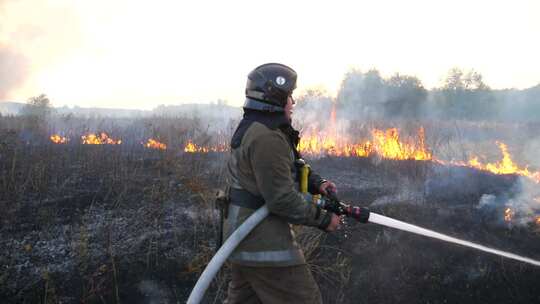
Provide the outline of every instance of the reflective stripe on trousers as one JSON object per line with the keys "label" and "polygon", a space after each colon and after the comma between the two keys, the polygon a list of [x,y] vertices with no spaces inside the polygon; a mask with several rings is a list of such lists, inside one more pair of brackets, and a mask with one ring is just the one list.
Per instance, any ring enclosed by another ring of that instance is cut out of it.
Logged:
{"label": "reflective stripe on trousers", "polygon": [[[265,251],[237,251],[232,254],[229,259],[232,261],[241,262],[268,262],[272,263],[277,262],[287,262],[293,264],[301,264],[305,259],[302,251],[297,248],[290,248],[292,249]],[[230,234],[242,224],[239,220],[240,207],[232,204],[229,204],[228,217],[230,228]]]}
{"label": "reflective stripe on trousers", "polygon": [[296,261],[300,262],[304,259],[302,251],[298,249],[291,249],[289,250],[267,251],[258,251],[252,252],[242,251],[233,253],[230,258],[232,261],[245,262],[291,262]]}

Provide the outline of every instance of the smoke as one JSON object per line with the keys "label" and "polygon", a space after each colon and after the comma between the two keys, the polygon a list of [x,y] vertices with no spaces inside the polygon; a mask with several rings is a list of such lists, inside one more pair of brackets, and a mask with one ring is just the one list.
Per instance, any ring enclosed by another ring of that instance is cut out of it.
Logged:
{"label": "smoke", "polygon": [[141,293],[145,296],[146,300],[144,303],[152,304],[165,303],[169,303],[173,302],[170,292],[165,288],[161,287],[157,282],[150,280],[144,280],[139,283],[138,288]]}
{"label": "smoke", "polygon": [[365,73],[358,70],[350,70],[345,76],[336,100],[340,104],[341,112],[344,117],[351,119],[380,119],[385,116],[384,109],[384,105],[388,98],[388,93],[386,89],[385,82],[377,70],[371,70]]}
{"label": "smoke", "polygon": [[[79,48],[85,37],[81,27],[81,23],[78,5],[72,1],[53,1],[11,0],[0,0],[0,98],[8,98],[13,95],[13,91],[21,87],[25,82],[34,83],[32,80],[39,71],[49,68],[58,62],[64,62],[69,55]],[[34,91],[43,90],[34,87],[28,89]]]}
{"label": "smoke", "polygon": [[326,127],[330,122],[331,113],[334,102],[332,98],[326,95],[327,92],[315,90],[309,90],[297,100],[297,104],[294,109],[293,124],[300,130],[305,130],[313,126]]}
{"label": "smoke", "polygon": [[0,45],[0,99],[6,98],[11,91],[19,87],[24,81],[27,75],[28,71],[28,64],[27,60],[23,55],[8,47]]}
{"label": "smoke", "polygon": [[[504,206],[512,211],[512,223],[523,226],[536,221],[540,218],[540,186],[537,182],[525,177],[520,177],[517,184],[518,194],[511,198],[505,201]],[[524,145],[523,152],[523,160],[531,167],[536,169],[540,168],[540,138],[533,138]]]}
{"label": "smoke", "polygon": [[512,209],[513,212],[515,212],[515,221],[520,225],[524,225],[535,221],[540,215],[540,188],[538,184],[529,180],[525,178],[520,178],[519,182],[522,190],[517,196],[511,199],[507,202],[506,206]]}
{"label": "smoke", "polygon": [[[4,99],[8,96],[9,92],[19,87],[26,78],[28,66],[27,59],[21,54],[13,48],[3,44],[1,39],[3,34],[4,26],[0,25],[0,99]],[[12,0],[0,0],[0,20],[4,19],[9,4],[16,2]]]}
{"label": "smoke", "polygon": [[497,197],[495,195],[489,194],[483,194],[477,206],[477,209],[481,209],[490,208],[495,205],[497,204],[496,201]]}
{"label": "smoke", "polygon": [[531,139],[527,142],[526,143],[524,147],[523,157],[527,164],[532,167],[536,168],[540,168],[540,137],[539,137]]}
{"label": "smoke", "polygon": [[536,182],[524,177],[520,177],[517,181],[514,189],[517,193],[505,193],[497,195],[491,194],[484,194],[480,199],[476,208],[489,213],[498,213],[499,222],[517,226],[527,226],[528,224],[536,222],[540,214],[540,188]]}

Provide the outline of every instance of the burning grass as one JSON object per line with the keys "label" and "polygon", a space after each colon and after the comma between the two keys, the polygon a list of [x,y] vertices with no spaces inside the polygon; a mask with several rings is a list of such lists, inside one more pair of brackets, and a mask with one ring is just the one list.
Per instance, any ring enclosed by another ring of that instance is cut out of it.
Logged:
{"label": "burning grass", "polygon": [[108,145],[118,145],[122,143],[122,140],[118,139],[114,139],[110,137],[107,133],[103,132],[102,132],[98,134],[91,133],[84,135],[81,136],[82,144],[99,145],[107,144]]}
{"label": "burning grass", "polygon": [[53,143],[58,144],[65,144],[69,142],[69,139],[67,137],[63,137],[63,136],[56,134],[54,134],[50,136],[50,139]]}
{"label": "burning grass", "polygon": [[[146,121],[85,122],[81,126],[47,128],[65,136],[67,142],[58,145],[44,132],[29,135],[25,127],[2,129],[0,168],[2,239],[4,269],[0,293],[8,303],[40,301],[45,294],[53,301],[115,302],[118,296],[123,302],[145,301],[147,286],[157,286],[168,302],[184,302],[201,268],[210,258],[215,240],[215,213],[211,206],[213,190],[224,183],[224,168],[228,135],[208,130],[207,124],[192,120],[174,121],[154,118]],[[337,182],[343,199],[364,205],[387,198],[386,202],[373,207],[377,212],[454,235],[535,257],[540,249],[531,226],[514,226],[511,230],[504,223],[505,210],[502,203],[492,210],[476,208],[480,197],[486,192],[512,196],[516,177],[503,171],[496,175],[467,164],[461,167],[438,163],[425,135],[417,129],[407,137],[404,129],[377,127],[367,129],[365,139],[355,139],[359,143],[370,144],[361,151],[371,151],[370,155],[332,154],[338,145],[311,156],[313,167],[325,177]],[[537,300],[537,292],[529,287],[538,282],[536,269],[371,225],[359,225],[348,223],[340,233],[326,235],[306,229],[299,234],[326,302],[353,303],[357,298],[379,303],[442,301],[468,303],[496,301],[523,303]],[[211,291],[208,302],[221,302],[226,282],[226,270]],[[97,145],[82,144],[81,134],[94,134]],[[516,211],[511,221],[516,221],[521,214]],[[433,180],[442,181],[437,187],[432,187]],[[426,127],[426,135],[434,131]],[[535,220],[540,226],[540,215]]]}
{"label": "burning grass", "polygon": [[165,150],[167,149],[167,145],[154,139],[150,138],[146,143],[143,143],[144,146],[148,148],[160,150]]}

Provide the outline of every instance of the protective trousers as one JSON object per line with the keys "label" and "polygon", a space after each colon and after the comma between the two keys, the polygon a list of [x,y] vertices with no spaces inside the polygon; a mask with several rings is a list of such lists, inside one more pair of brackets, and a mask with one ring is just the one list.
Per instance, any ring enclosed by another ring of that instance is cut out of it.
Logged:
{"label": "protective trousers", "polygon": [[322,300],[319,288],[306,264],[284,267],[252,267],[235,264],[231,264],[231,269],[232,279],[228,288],[228,295],[227,300],[223,303],[230,304],[253,304],[257,303],[272,304],[276,303],[322,304]]}

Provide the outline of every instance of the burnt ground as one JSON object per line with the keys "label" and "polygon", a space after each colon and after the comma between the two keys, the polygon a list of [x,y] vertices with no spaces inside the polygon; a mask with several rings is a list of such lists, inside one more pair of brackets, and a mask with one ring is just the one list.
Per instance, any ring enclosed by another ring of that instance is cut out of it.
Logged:
{"label": "burnt ground", "polygon": [[[185,301],[198,276],[215,251],[217,231],[217,216],[212,204],[213,191],[223,184],[223,165],[226,154],[189,154],[147,150],[134,147],[27,145],[3,147],[0,159],[1,212],[0,295],[4,303],[181,303]],[[310,228],[299,228],[299,237],[327,303],[540,303],[540,292],[535,288],[540,282],[540,268],[455,245],[372,224],[361,224],[348,221],[338,233],[326,234]],[[341,198],[359,205],[369,205],[374,212],[485,245],[540,259],[540,230],[534,225],[514,225],[503,221],[503,204],[478,209],[479,199],[486,193],[511,198],[519,189],[516,176],[498,176],[466,168],[450,168],[425,162],[366,159],[323,158],[310,161],[320,174],[338,184]],[[208,293],[205,303],[219,303],[223,300],[227,279],[227,269],[223,270]]]}
{"label": "burnt ground", "polygon": [[[348,221],[341,234],[329,235],[326,239],[348,255],[351,262],[351,271],[344,303],[539,303],[540,293],[535,287],[540,283],[540,271],[538,267],[511,260],[452,244],[373,224],[361,224]],[[490,194],[509,199],[519,191],[518,177],[509,175],[504,176],[487,173],[468,168],[446,167],[425,162],[405,161],[378,161],[371,159],[323,159],[314,163],[314,167],[321,168],[327,178],[337,181],[341,186],[341,198],[362,205],[369,205],[372,211],[407,222],[453,236],[495,248],[538,259],[540,258],[540,228],[533,224],[517,225],[503,221],[504,205],[495,203],[487,208],[479,208],[478,203],[483,194]]]}

